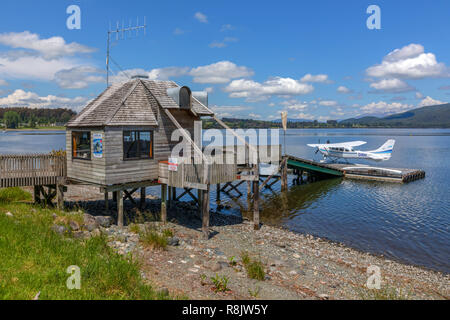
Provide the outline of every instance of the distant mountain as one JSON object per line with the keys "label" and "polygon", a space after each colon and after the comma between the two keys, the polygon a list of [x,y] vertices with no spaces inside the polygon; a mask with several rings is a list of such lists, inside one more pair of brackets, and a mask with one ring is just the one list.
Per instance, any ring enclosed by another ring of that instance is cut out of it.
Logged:
{"label": "distant mountain", "polygon": [[338,125],[351,126],[387,127],[404,127],[427,128],[450,128],[450,103],[441,105],[423,107],[415,109],[409,111],[380,118],[371,116],[362,117],[357,119],[353,118],[340,121]]}

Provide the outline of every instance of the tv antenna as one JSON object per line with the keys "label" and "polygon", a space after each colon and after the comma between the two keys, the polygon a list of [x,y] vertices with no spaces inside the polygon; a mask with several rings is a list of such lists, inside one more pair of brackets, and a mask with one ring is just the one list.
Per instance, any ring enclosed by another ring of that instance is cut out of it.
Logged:
{"label": "tv antenna", "polygon": [[122,68],[110,57],[110,50],[112,46],[111,41],[114,34],[117,41],[122,40],[126,38],[126,36],[131,37],[135,32],[137,37],[142,28],[145,36],[146,34],[146,17],[144,17],[143,25],[139,25],[139,18],[136,19],[136,26],[132,26],[131,20],[129,20],[129,24],[126,28],[123,20],[120,28],[118,20],[116,24],[116,29],[112,29],[110,24],[107,35],[107,46],[106,69],[107,74],[106,78],[107,86],[108,88],[109,86],[110,60],[112,60],[119,68],[123,72]]}

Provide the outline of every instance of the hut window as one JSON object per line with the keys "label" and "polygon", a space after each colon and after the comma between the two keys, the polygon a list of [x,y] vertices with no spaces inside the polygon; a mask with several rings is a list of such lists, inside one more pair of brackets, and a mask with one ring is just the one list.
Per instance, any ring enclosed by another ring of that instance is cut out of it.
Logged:
{"label": "hut window", "polygon": [[84,132],[72,132],[72,156],[73,158],[90,160],[91,158],[91,133],[87,131],[82,131]]}
{"label": "hut window", "polygon": [[123,141],[124,159],[153,159],[153,131],[123,131]]}

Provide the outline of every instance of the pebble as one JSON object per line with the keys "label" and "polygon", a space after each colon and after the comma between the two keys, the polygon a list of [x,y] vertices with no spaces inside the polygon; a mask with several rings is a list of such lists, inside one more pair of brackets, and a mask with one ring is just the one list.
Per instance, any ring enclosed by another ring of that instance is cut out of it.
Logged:
{"label": "pebble", "polygon": [[212,267],[211,269],[213,272],[217,272],[221,270],[222,269],[222,265],[220,263],[215,263]]}

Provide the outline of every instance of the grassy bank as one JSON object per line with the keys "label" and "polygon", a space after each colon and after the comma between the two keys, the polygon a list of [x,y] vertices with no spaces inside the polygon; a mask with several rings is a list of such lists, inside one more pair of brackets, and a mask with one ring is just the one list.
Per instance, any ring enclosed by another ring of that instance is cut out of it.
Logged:
{"label": "grassy bank", "polygon": [[[144,283],[140,275],[139,266],[137,262],[126,259],[115,253],[107,246],[105,237],[97,237],[86,240],[73,239],[69,236],[62,236],[54,232],[51,228],[55,220],[64,221],[67,214],[55,209],[45,209],[38,206],[34,206],[29,203],[31,195],[19,189],[0,189],[0,299],[33,299],[39,291],[41,299],[149,299],[168,298],[157,295],[152,287]],[[67,268],[73,265],[79,266],[81,271],[81,290],[69,290],[65,284],[70,274],[66,273]],[[77,219],[72,214],[70,219]]]}

